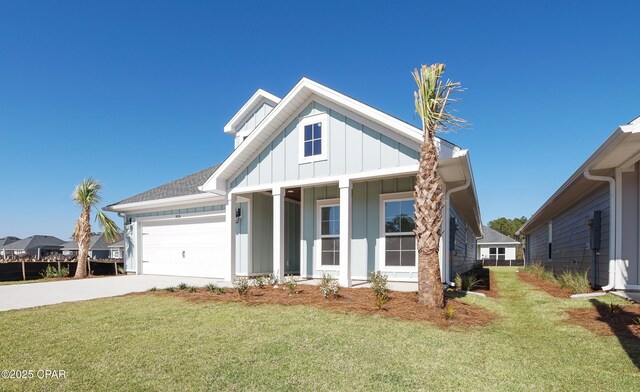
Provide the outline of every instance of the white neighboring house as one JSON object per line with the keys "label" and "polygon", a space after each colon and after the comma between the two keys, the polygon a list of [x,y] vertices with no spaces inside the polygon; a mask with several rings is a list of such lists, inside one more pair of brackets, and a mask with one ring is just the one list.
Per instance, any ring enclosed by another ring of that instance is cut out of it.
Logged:
{"label": "white neighboring house", "polygon": [[109,245],[108,244],[109,254],[109,258],[114,259],[123,259],[124,255],[124,239]]}
{"label": "white neighboring house", "polygon": [[[417,256],[413,227],[413,192],[418,165],[419,149],[423,137],[421,129],[304,77],[281,99],[261,90],[257,91],[224,128],[224,132],[235,138],[235,149],[224,162],[108,206],[106,210],[119,213],[125,220],[125,265],[128,273],[211,277],[230,280],[237,276],[251,276],[271,273],[281,278],[289,274],[306,278],[318,278],[325,272],[337,278],[344,287],[352,286],[352,280],[365,280],[371,271],[382,270],[394,281],[417,282]],[[443,282],[450,282],[452,276],[470,269],[475,261],[476,239],[483,234],[469,152],[443,139],[438,139],[439,169],[445,194],[441,264]]]}
{"label": "white neighboring house", "polygon": [[484,237],[478,240],[477,247],[477,258],[480,260],[516,260],[517,256],[517,250],[521,245],[521,243],[487,226],[483,226]]}

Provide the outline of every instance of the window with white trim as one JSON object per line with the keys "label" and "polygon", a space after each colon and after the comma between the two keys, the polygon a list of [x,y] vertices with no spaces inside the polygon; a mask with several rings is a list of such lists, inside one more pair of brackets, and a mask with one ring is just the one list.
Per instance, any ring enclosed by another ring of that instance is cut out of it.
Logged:
{"label": "window with white trim", "polygon": [[384,263],[385,267],[416,267],[416,244],[415,235],[413,231],[415,227],[414,216],[414,202],[411,198],[410,199],[394,200],[384,201],[384,236],[385,246]]}
{"label": "window with white trim", "polygon": [[327,159],[327,154],[328,122],[326,113],[310,116],[302,119],[299,124],[300,152],[299,157],[300,163],[304,163],[318,161]]}
{"label": "window with white trim", "polygon": [[321,266],[335,266],[339,265],[340,247],[340,209],[339,205],[328,205],[320,207],[320,230],[321,252]]}

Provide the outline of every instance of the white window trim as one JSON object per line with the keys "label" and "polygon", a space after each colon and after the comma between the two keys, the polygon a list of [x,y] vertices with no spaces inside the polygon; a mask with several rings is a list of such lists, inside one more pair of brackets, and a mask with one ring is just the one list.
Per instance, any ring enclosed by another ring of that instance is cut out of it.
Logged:
{"label": "white window trim", "polygon": [[[321,161],[324,161],[328,159],[328,155],[327,151],[329,134],[329,116],[325,113],[321,113],[301,118],[298,124],[299,154],[299,164]],[[310,156],[304,156],[304,127],[316,123],[321,123],[322,132],[321,133],[321,147],[322,151],[321,154]]]}
{"label": "white window trim", "polygon": [[322,244],[321,225],[322,221],[321,216],[321,210],[323,207],[340,206],[339,199],[335,198],[336,199],[324,199],[316,201],[316,234],[314,242],[314,267],[316,271],[334,271],[339,272],[340,268],[340,265],[322,265]]}
{"label": "white window trim", "polygon": [[386,266],[386,244],[385,237],[386,239],[385,226],[385,211],[384,207],[386,202],[399,201],[414,200],[413,196],[413,192],[401,192],[397,193],[380,194],[379,198],[379,250],[377,265],[377,270],[388,272],[417,272],[418,268],[418,263],[417,240],[416,241],[416,255],[415,266]]}

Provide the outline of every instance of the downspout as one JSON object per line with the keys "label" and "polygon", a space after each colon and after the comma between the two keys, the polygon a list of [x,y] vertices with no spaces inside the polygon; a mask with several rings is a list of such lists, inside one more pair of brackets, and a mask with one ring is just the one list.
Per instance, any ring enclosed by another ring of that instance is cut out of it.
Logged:
{"label": "downspout", "polygon": [[445,204],[444,218],[445,228],[444,235],[445,233],[444,250],[444,256],[445,281],[447,285],[451,287],[456,285],[450,279],[451,265],[450,258],[450,249],[449,251],[450,243],[450,196],[452,193],[467,189],[471,183],[471,178],[469,177],[466,181],[464,185],[459,186],[446,191],[445,194]]}
{"label": "downspout", "polygon": [[611,291],[615,286],[615,277],[616,255],[616,241],[617,237],[616,226],[616,180],[607,176],[601,176],[593,175],[589,172],[589,168],[584,170],[583,174],[586,179],[594,181],[605,181],[609,183],[609,196],[610,202],[609,221],[609,277],[608,284],[602,287],[602,291]]}

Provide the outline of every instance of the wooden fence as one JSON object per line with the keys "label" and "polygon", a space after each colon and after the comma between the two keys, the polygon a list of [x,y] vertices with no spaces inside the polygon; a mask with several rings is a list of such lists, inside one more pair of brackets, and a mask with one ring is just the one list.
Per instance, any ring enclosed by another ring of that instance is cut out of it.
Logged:
{"label": "wooden fence", "polygon": [[483,266],[523,266],[525,265],[524,260],[506,260],[487,259],[483,259],[478,261],[481,262]]}
{"label": "wooden fence", "polygon": [[[68,268],[70,277],[74,275],[77,267],[77,262],[62,262],[14,262],[0,263],[0,281],[8,281],[29,280],[40,279],[48,266],[58,269],[61,268]],[[117,275],[119,267],[121,271],[124,267],[124,262],[117,262],[94,261],[90,262],[91,275]]]}

